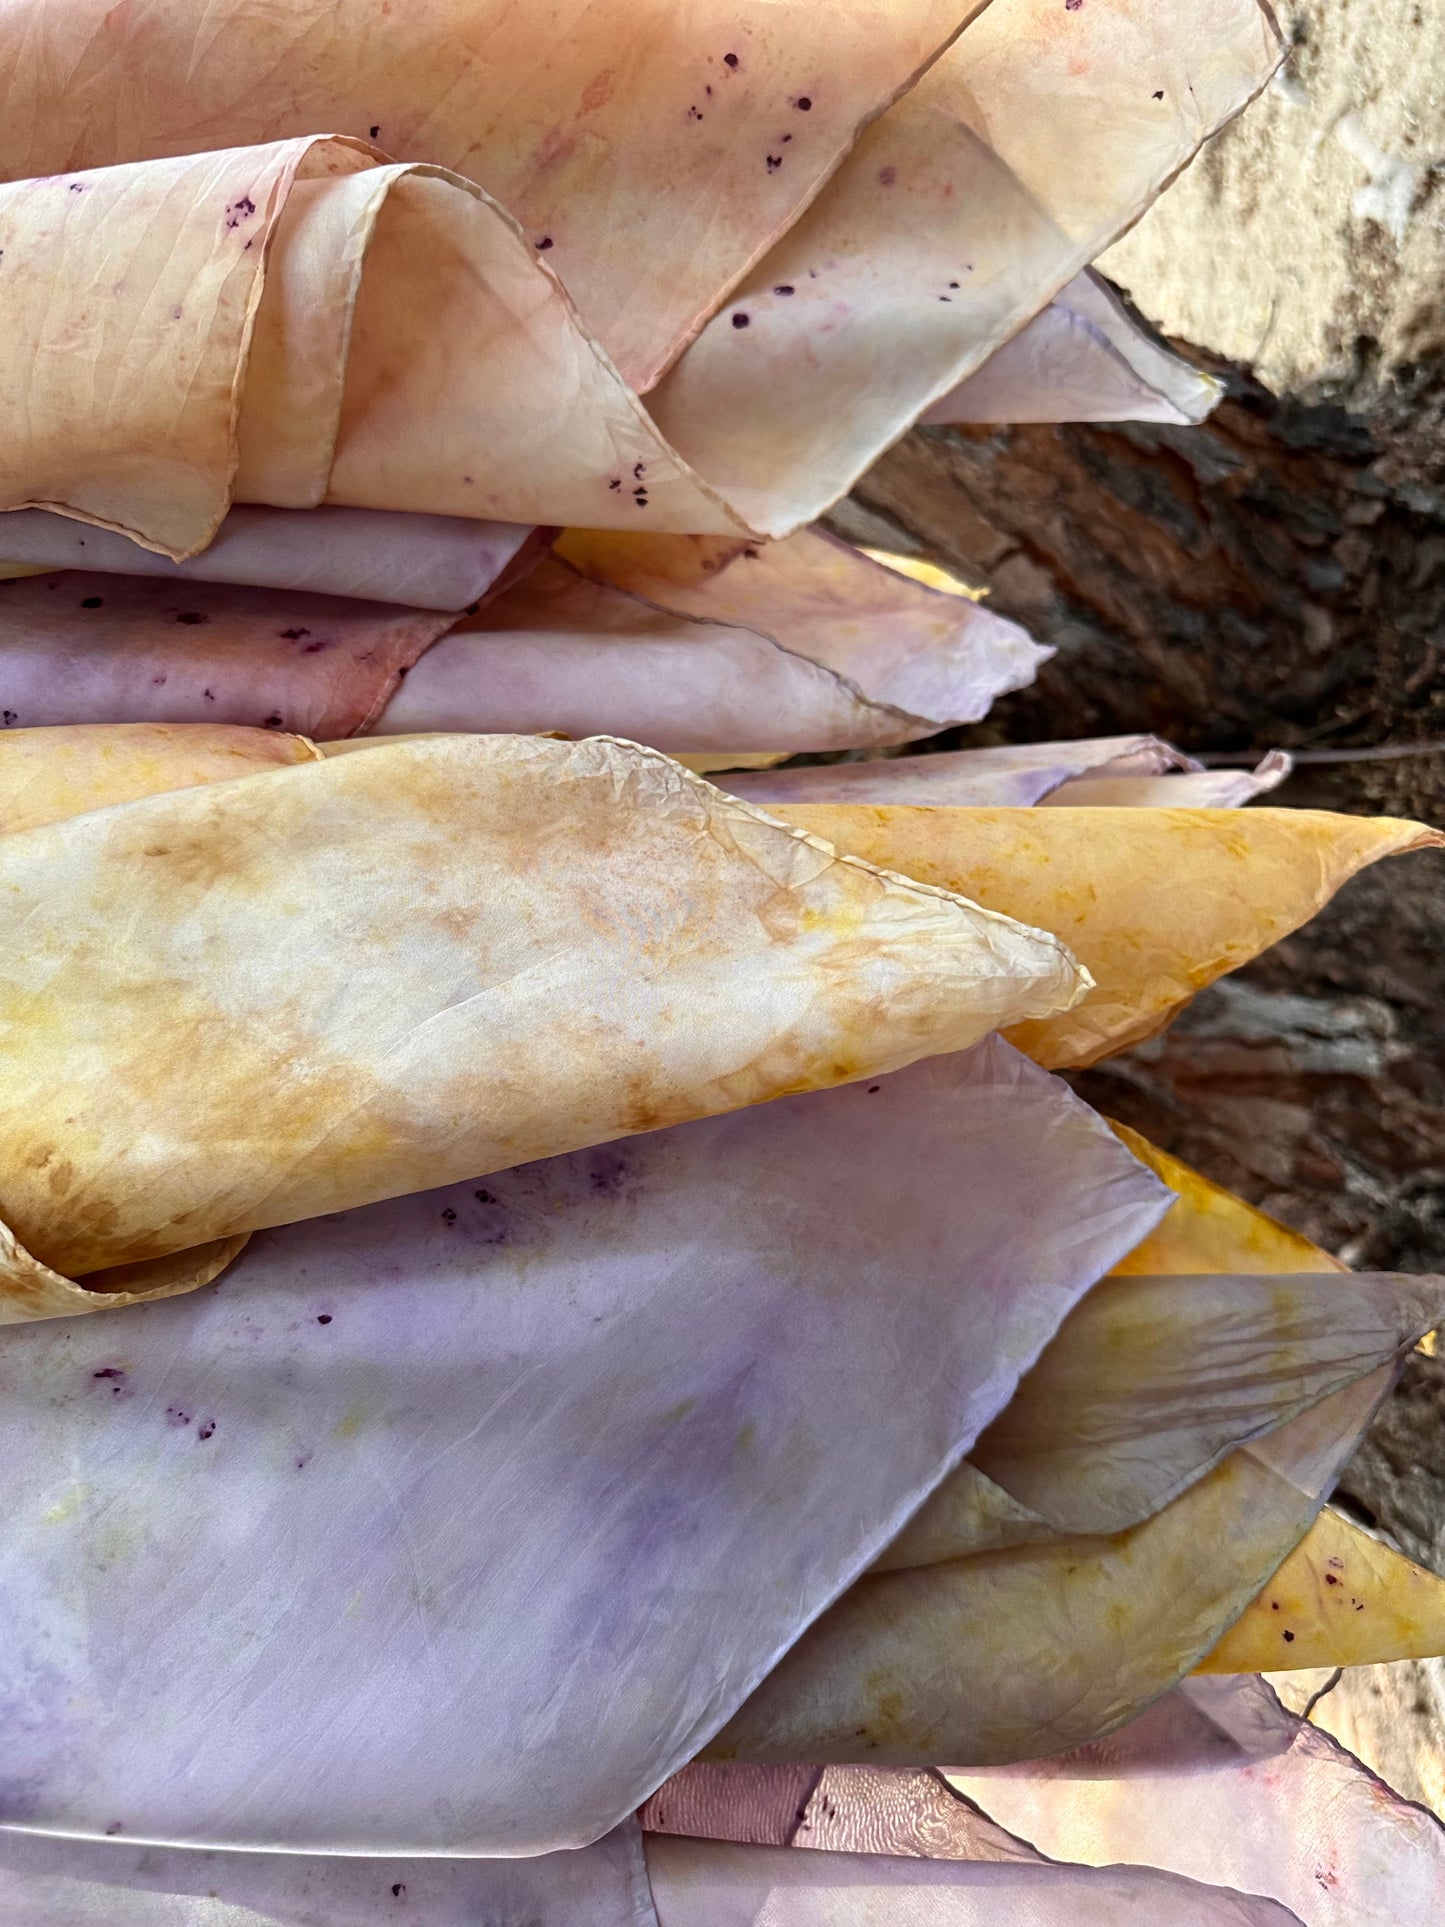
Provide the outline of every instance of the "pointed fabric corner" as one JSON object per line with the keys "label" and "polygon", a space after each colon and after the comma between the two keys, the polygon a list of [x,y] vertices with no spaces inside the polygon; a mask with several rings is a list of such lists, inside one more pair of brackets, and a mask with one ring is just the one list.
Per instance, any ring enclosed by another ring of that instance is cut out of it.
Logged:
{"label": "pointed fabric corner", "polygon": [[1368,1665],[1445,1655],[1445,1579],[1420,1567],[1327,1507],[1255,1600],[1197,1670],[1213,1673],[1250,1673],[1301,1668]]}
{"label": "pointed fabric corner", "polygon": [[[875,1555],[1011,1395],[1020,1373],[1097,1277],[1157,1221],[1168,1195],[1063,1085],[993,1038],[965,1056],[936,1058],[890,1077],[769,1105],[256,1236],[217,1291],[108,1317],[35,1323],[0,1334],[0,1430],[10,1474],[9,1528],[0,1551],[1,1685],[18,1709],[0,1772],[4,1811],[13,1824],[258,1848],[529,1853],[595,1838],[697,1751],[801,1632]],[[208,1720],[219,1689],[229,1697],[224,1745]],[[358,1717],[387,1744],[356,1748]]]}
{"label": "pointed fabric corner", "polygon": [[929,408],[921,419],[930,424],[991,424],[1139,422],[1175,426],[1199,425],[1225,393],[1222,383],[1171,350],[1133,316],[1103,277],[1088,269],[1068,284],[1045,309],[988,359],[978,371]]}
{"label": "pointed fabric corner", "polygon": [[453,737],[387,745],[147,798],[0,839],[4,915],[25,940],[4,944],[5,1217],[18,1257],[5,1274],[12,1315],[43,1316],[53,1273],[72,1278],[567,1149],[874,1073],[970,1044],[1015,1016],[1077,997],[1085,979],[1055,938],[859,863],[773,822],[655,754],[600,737],[578,744],[517,737]]}
{"label": "pointed fabric corner", "polygon": [[1000,746],[899,757],[719,775],[718,785],[768,810],[777,804],[864,804],[923,807],[1025,807],[1068,792],[1079,782],[1098,775],[1113,781],[1148,781],[1172,769],[1192,767],[1189,759],[1158,737],[1139,735]]}
{"label": "pointed fabric corner", "polygon": [[1285,751],[1269,751],[1253,769],[1188,769],[1150,774],[1091,771],[1072,778],[1044,799],[1049,805],[1068,807],[1129,807],[1215,809],[1238,809],[1279,787],[1293,771],[1293,760]]}
{"label": "pointed fabric corner", "polygon": [[708,1756],[723,1760],[875,1760],[885,1764],[990,1764],[1034,1758],[1102,1737],[1133,1718],[1204,1659],[1307,1531],[1391,1382],[1387,1365],[1236,1452],[1143,1523],[1115,1536],[1067,1535],[923,1567],[875,1573],[857,1582],[801,1639],[710,1744]]}
{"label": "pointed fabric corner", "polygon": [[1083,1067],[1159,1033],[1195,993],[1307,921],[1358,870],[1387,856],[1445,844],[1439,831],[1388,818],[1356,818],[1315,811],[1018,810],[873,808],[771,805],[771,813],[853,852],[1057,932],[1091,972],[1098,986],[1073,1014],[1011,1028],[1012,1041],[1049,1067]]}

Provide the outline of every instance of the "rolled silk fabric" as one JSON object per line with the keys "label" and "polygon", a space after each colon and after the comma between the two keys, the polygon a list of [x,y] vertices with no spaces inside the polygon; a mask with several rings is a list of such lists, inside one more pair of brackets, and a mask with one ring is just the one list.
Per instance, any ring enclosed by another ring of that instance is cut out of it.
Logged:
{"label": "rolled silk fabric", "polygon": [[846,1081],[969,1044],[1001,1023],[1077,998],[1087,981],[1057,940],[939,891],[877,872],[775,823],[655,754],[599,737],[577,745],[514,736],[400,742],[144,799],[0,838],[0,1063],[0,1196],[7,1310],[21,1317],[86,1300],[65,1279],[129,1266],[93,1286],[126,1294],[161,1286],[136,1266],[237,1238],[255,1229],[803,1089]]}
{"label": "rolled silk fabric", "polygon": [[210,546],[180,564],[120,534],[44,510],[18,510],[0,518],[0,557],[20,565],[126,576],[149,575],[174,583],[213,582],[378,601],[455,614],[491,595],[541,553],[540,531],[513,524],[329,506],[303,510],[235,506],[228,512]]}
{"label": "rolled silk fabric", "polygon": [[1445,845],[1441,832],[1390,818],[1355,818],[1304,810],[932,809],[790,804],[770,805],[770,813],[862,856],[1054,930],[1075,948],[1098,986],[1073,1014],[1020,1025],[1010,1033],[1017,1045],[1051,1067],[1080,1067],[1157,1035],[1195,993],[1304,923],[1358,870],[1384,857]]}
{"label": "rolled silk fabric", "polygon": [[[232,500],[300,508],[324,502],[528,523],[781,536],[819,515],[930,405],[976,369],[1135,217],[1210,133],[1262,86],[1281,56],[1277,34],[1254,0],[1177,0],[1166,21],[1127,0],[1058,17],[1053,0],[999,0],[870,132],[811,210],[760,262],[643,403],[579,315],[543,250],[481,185],[424,163],[384,165],[378,147],[306,133],[295,138],[12,182],[0,191],[7,268],[3,312],[26,374],[1,419],[0,507],[53,507],[121,531],[178,560],[206,546]],[[102,240],[122,273],[95,318],[88,266]],[[784,171],[787,141],[771,127],[761,143]],[[88,342],[83,358],[58,352],[75,331]],[[1140,73],[1156,79],[1147,109],[1138,102]],[[878,339],[897,344],[894,360],[880,362]]]}
{"label": "rolled silk fabric", "polygon": [[[688,538],[663,539],[662,549],[698,578],[675,585],[645,580],[643,596],[582,575],[561,559],[538,560],[546,531],[527,539],[464,614],[187,579],[157,558],[156,579],[60,574],[0,586],[0,711],[12,726],[151,721],[248,723],[333,739],[361,730],[410,735],[437,731],[614,733],[676,752],[828,750],[911,739],[984,714],[997,695],[1026,684],[1047,655],[1017,626],[882,567],[859,551],[810,531],[765,551],[746,543],[694,547]],[[409,552],[396,524],[423,523],[417,567],[429,572],[426,518],[325,509],[262,512],[261,548],[278,563],[269,528],[319,518],[318,549],[348,575],[359,524],[380,523],[371,586],[385,576],[388,547],[403,560]],[[54,516],[46,521],[140,554],[136,544]],[[444,570],[421,585],[433,596],[447,581]],[[330,540],[337,516],[346,542]]]}
{"label": "rolled silk fabric", "polygon": [[888,106],[978,10],[976,0],[845,0],[831,11],[825,47],[810,0],[695,0],[682,14],[669,0],[604,0],[580,9],[564,0],[531,0],[523,13],[505,0],[426,0],[403,11],[378,0],[305,0],[261,21],[242,0],[221,0],[201,23],[185,0],[117,16],[108,0],[3,0],[0,28],[0,177],[15,178],[334,131],[377,143],[399,159],[443,165],[482,184],[515,214],[532,246],[557,264],[590,327],[630,382],[645,390],[758,253],[792,222],[848,151],[860,126]]}
{"label": "rolled silk fabric", "polygon": [[347,736],[374,723],[417,660],[455,622],[455,615],[333,596],[226,584],[64,571],[0,585],[0,724],[9,729],[100,723],[232,724],[330,739]]}
{"label": "rolled silk fabric", "polygon": [[1007,745],[921,755],[739,773],[723,772],[718,785],[767,809],[776,804],[834,803],[940,807],[1016,807],[1037,804],[1049,796],[1075,793],[1076,780],[1095,778],[1116,783],[1156,780],[1169,770],[1192,767],[1191,760],[1157,737],[1136,735],[1049,743]]}

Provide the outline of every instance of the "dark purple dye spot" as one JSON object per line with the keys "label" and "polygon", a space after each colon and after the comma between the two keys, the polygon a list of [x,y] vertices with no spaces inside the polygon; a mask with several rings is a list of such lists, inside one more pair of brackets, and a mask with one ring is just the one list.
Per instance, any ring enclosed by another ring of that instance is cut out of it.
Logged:
{"label": "dark purple dye spot", "polygon": [[635,480],[641,481],[646,471],[646,465],[644,461],[639,461],[634,465],[633,472]]}
{"label": "dark purple dye spot", "polygon": [[711,97],[713,93],[713,90],[710,84],[705,86],[705,92],[707,96]]}
{"label": "dark purple dye spot", "polygon": [[121,1368],[101,1368],[91,1373],[93,1379],[105,1381],[124,1381],[126,1376],[125,1370]]}
{"label": "dark purple dye spot", "polygon": [[1337,1575],[1332,1573],[1325,1573],[1325,1583],[1332,1586],[1338,1586],[1341,1582]]}
{"label": "dark purple dye spot", "polygon": [[[318,653],[324,650],[329,646],[325,639],[308,642],[300,653]],[[404,668],[398,673],[405,674]]]}
{"label": "dark purple dye spot", "polygon": [[951,302],[951,297],[947,295],[942,295],[937,298],[942,302],[947,303]]}
{"label": "dark purple dye spot", "polygon": [[615,492],[620,491],[622,487],[622,481],[618,478],[614,478],[609,481],[608,486],[609,490]]}
{"label": "dark purple dye spot", "polygon": [[204,1441],[208,1440],[214,1435],[216,1428],[216,1422],[212,1419],[204,1422],[198,1429],[197,1436],[199,1440]]}
{"label": "dark purple dye spot", "polygon": [[895,167],[888,165],[879,170],[878,177],[879,183],[885,187],[890,187],[894,185],[897,177]]}
{"label": "dark purple dye spot", "polygon": [[766,168],[769,173],[775,172],[782,164],[782,156],[767,155],[766,160]]}
{"label": "dark purple dye spot", "polygon": [[701,122],[704,117],[701,112],[695,104],[689,106],[687,117],[690,120]]}
{"label": "dark purple dye spot", "polygon": [[1152,98],[1157,101],[1161,101],[1165,98],[1163,90],[1158,90],[1153,93]]}
{"label": "dark purple dye spot", "polygon": [[[1295,1636],[1292,1631],[1285,1630],[1283,1634],[1283,1638],[1286,1643],[1292,1643]],[[1082,0],[1068,0],[1071,7],[1082,3]]]}
{"label": "dark purple dye spot", "polygon": [[443,1221],[449,1225],[454,1224],[457,1220],[457,1213],[454,1208],[449,1207],[442,1209],[441,1216]]}
{"label": "dark purple dye spot", "polygon": [[71,183],[69,191],[79,193],[84,192],[84,184],[80,183]]}
{"label": "dark purple dye spot", "polygon": [[[255,204],[248,194],[226,208],[227,218],[226,225],[228,229],[236,229],[242,221],[255,213]],[[251,245],[248,241],[247,248]]]}
{"label": "dark purple dye spot", "polygon": [[105,1835],[109,1836],[113,1836],[123,1831],[123,1822],[117,1820],[107,1824],[104,1830]]}
{"label": "dark purple dye spot", "polygon": [[462,480],[464,485],[474,485],[474,478],[469,475],[463,475]]}
{"label": "dark purple dye spot", "polygon": [[369,133],[371,138],[376,139],[380,132],[380,124],[369,127]]}
{"label": "dark purple dye spot", "polygon": [[868,1094],[875,1094],[880,1090],[881,1086],[875,1083],[867,1087]]}
{"label": "dark purple dye spot", "polygon": [[83,608],[97,608],[102,606],[103,600],[100,596],[93,596],[82,599],[80,606]]}
{"label": "dark purple dye spot", "polygon": [[799,111],[806,112],[810,111],[812,106],[811,97],[799,97],[794,104]]}
{"label": "dark purple dye spot", "polygon": [[783,297],[789,297],[793,295],[795,291],[794,286],[787,284],[781,284],[772,289],[775,295]]}
{"label": "dark purple dye spot", "polygon": [[948,285],[950,289],[956,290],[960,287],[960,283],[956,281],[950,281]]}
{"label": "dark purple dye spot", "polygon": [[171,1406],[166,1409],[166,1418],[171,1424],[184,1427],[190,1424],[192,1416],[179,1407]]}
{"label": "dark purple dye spot", "polygon": [[734,53],[728,53],[723,57],[725,65],[735,71],[739,65],[739,57]]}
{"label": "dark purple dye spot", "polygon": [[179,305],[172,309],[172,318],[178,320],[182,319],[183,311]]}
{"label": "dark purple dye spot", "polygon": [[3,726],[8,727],[12,726],[18,721],[18,713],[7,708],[0,712],[0,720],[3,720]]}
{"label": "dark purple dye spot", "polygon": [[177,614],[175,620],[180,623],[192,626],[204,623],[207,619],[205,615],[197,612],[186,612]]}
{"label": "dark purple dye spot", "polygon": [[793,137],[791,133],[786,133],[781,138],[782,142],[785,144],[791,141]]}
{"label": "dark purple dye spot", "polygon": [[167,679],[165,673],[152,678],[152,682],[153,686],[163,685]]}
{"label": "dark purple dye spot", "polygon": [[732,324],[735,329],[746,329],[750,324],[750,315],[740,312],[732,315]]}
{"label": "dark purple dye spot", "polygon": [[284,727],[283,718],[278,714],[273,714],[265,719],[263,726],[267,728],[274,728],[278,729]]}
{"label": "dark purple dye spot", "polygon": [[553,238],[549,236],[543,236],[536,241],[535,245],[536,251],[543,252],[550,250],[554,244]]}
{"label": "dark purple dye spot", "polygon": [[405,1883],[402,1882],[392,1883],[391,1890],[393,1897],[401,1898],[405,1897],[407,1889]]}
{"label": "dark purple dye spot", "polygon": [[1065,0],[1065,10],[1070,11],[1076,11],[1080,10],[1083,4],[1083,0]]}
{"label": "dark purple dye spot", "polygon": [[477,1201],[484,1204],[494,1204],[496,1201],[494,1195],[484,1188],[477,1190],[474,1194]]}
{"label": "dark purple dye spot", "polygon": [[205,700],[214,701],[216,700],[214,692],[208,688],[203,690],[203,696]]}
{"label": "dark purple dye spot", "polygon": [[318,1314],[316,1320],[319,1325],[326,1325],[332,1322],[332,1314]]}
{"label": "dark purple dye spot", "polygon": [[310,635],[310,631],[303,627],[296,627],[279,632],[282,639],[291,640],[300,640]]}

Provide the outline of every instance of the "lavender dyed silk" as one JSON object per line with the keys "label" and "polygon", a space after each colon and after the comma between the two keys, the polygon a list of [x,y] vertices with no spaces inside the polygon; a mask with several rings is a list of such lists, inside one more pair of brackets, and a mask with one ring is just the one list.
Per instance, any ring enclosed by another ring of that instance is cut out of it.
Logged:
{"label": "lavender dyed silk", "polygon": [[1019,807],[1039,803],[1075,778],[1107,772],[1110,778],[1156,777],[1168,770],[1193,767],[1189,758],[1155,736],[1135,735],[1048,743],[1007,745],[918,756],[775,770],[721,774],[714,779],[720,786],[764,808],[773,803],[876,803],[885,805]]}
{"label": "lavender dyed silk", "polygon": [[39,1323],[0,1334],[0,1450],[8,1467],[9,1525],[0,1554],[0,1700],[8,1739],[0,1767],[0,1817],[11,1825],[172,1843],[385,1853],[535,1853],[597,1839],[697,1752],[815,1617],[869,1563],[1010,1396],[1019,1376],[1085,1289],[1157,1221],[1171,1196],[1066,1089],[994,1038],[963,1056],[257,1236],[219,1288],[114,1314]]}
{"label": "lavender dyed silk", "polygon": [[8,727],[101,723],[225,723],[275,728],[321,739],[348,736],[378,714],[409,668],[454,620],[453,615],[328,595],[218,583],[65,571],[0,584],[0,710]]}
{"label": "lavender dyed silk", "polygon": [[231,508],[209,546],[180,564],[117,533],[43,509],[19,510],[0,516],[0,560],[49,568],[159,578],[172,583],[217,582],[403,604],[410,608],[457,612],[486,595],[517,560],[534,531],[525,525],[327,505],[305,510],[240,504]]}

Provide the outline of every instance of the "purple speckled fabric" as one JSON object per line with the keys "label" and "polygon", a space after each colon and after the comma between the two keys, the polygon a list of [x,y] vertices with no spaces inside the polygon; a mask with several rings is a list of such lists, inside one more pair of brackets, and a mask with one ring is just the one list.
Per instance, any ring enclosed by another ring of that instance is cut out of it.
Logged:
{"label": "purple speckled fabric", "polygon": [[7,1467],[8,1529],[0,1550],[0,1818],[13,1824],[166,1843],[372,1852],[535,1853],[599,1838],[698,1751],[820,1612],[858,1575],[972,1443],[1079,1296],[1160,1217],[1171,1196],[1060,1083],[993,1038],[958,1057],[260,1235],[221,1284],[187,1298],[0,1333],[0,1455]]}

